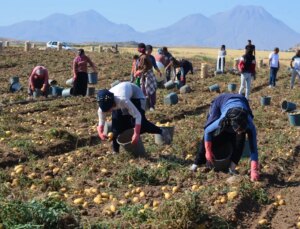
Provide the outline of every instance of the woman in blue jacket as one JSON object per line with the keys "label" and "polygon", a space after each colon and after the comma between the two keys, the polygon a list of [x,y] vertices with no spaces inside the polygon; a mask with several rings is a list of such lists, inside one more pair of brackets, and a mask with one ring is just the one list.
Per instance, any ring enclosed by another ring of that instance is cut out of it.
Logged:
{"label": "woman in blue jacket", "polygon": [[204,128],[204,138],[201,144],[194,163],[190,169],[195,171],[199,165],[207,163],[208,165],[213,166],[215,156],[213,150],[217,146],[219,146],[227,142],[230,142],[232,146],[231,164],[230,165],[229,172],[236,173],[235,169],[241,158],[245,142],[246,134],[248,136],[251,153],[251,180],[255,181],[259,179],[259,172],[258,155],[256,133],[256,129],[253,120],[253,115],[248,102],[244,96],[237,94],[222,94],[215,98],[212,102],[206,124]]}

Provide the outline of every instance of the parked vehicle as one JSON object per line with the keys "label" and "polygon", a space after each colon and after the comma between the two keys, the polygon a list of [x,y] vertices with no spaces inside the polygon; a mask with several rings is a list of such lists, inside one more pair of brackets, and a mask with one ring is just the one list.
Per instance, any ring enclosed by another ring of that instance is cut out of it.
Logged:
{"label": "parked vehicle", "polygon": [[[48,43],[47,41],[46,47],[49,48],[53,48],[57,49],[58,43],[60,42],[56,41],[49,41]],[[62,49],[69,50],[74,50],[76,49],[70,46],[66,43],[65,42],[61,42],[62,46]]]}

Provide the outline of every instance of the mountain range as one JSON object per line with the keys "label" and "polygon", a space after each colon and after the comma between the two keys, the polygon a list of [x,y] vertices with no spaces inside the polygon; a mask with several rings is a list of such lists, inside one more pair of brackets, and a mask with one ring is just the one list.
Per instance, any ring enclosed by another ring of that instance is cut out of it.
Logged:
{"label": "mountain range", "polygon": [[278,46],[281,49],[287,49],[300,42],[300,34],[296,32],[281,21],[275,18],[263,8],[259,6],[236,6],[230,10],[207,17],[201,14],[195,14],[187,16],[167,27],[145,32],[140,32],[125,24],[118,24],[110,21],[94,10],[84,11],[73,15],[53,14],[39,21],[24,21],[8,26],[0,26],[0,37],[8,37],[20,40],[45,41],[54,40],[79,43],[84,42],[122,42],[133,41],[149,43],[153,45],[217,47],[224,43],[229,48],[240,49],[244,47],[248,39],[251,39],[258,49],[264,49],[268,50]]}

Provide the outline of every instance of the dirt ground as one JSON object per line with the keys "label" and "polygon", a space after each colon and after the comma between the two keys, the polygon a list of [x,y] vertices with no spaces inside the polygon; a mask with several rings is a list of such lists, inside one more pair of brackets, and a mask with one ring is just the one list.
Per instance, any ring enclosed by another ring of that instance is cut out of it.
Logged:
{"label": "dirt ground", "polygon": [[[35,200],[41,201],[50,199],[65,204],[71,208],[70,215],[64,218],[64,226],[49,227],[44,225],[44,228],[274,228],[295,228],[300,219],[300,204],[299,128],[290,126],[287,113],[281,111],[281,101],[286,100],[299,104],[299,83],[293,91],[289,89],[289,73],[286,66],[282,66],[278,76],[277,88],[272,89],[268,88],[268,67],[257,69],[257,79],[253,82],[250,99],[250,104],[254,114],[258,135],[259,158],[261,167],[261,181],[252,183],[249,178],[249,158],[243,158],[238,167],[239,175],[232,177],[227,173],[210,171],[203,167],[193,173],[188,170],[194,159],[199,141],[202,137],[206,115],[211,101],[217,94],[208,90],[208,86],[218,83],[222,92],[227,92],[227,84],[232,83],[240,84],[240,76],[229,73],[213,77],[215,61],[203,54],[189,57],[196,69],[195,74],[187,76],[187,84],[191,86],[192,92],[188,94],[179,94],[178,89],[158,89],[158,103],[155,111],[145,114],[150,121],[163,123],[170,122],[175,128],[173,143],[168,146],[159,146],[154,144],[154,137],[146,133],[142,138],[149,157],[138,159],[123,151],[117,155],[111,154],[111,142],[100,142],[97,133],[97,105],[95,97],[79,97],[38,99],[34,101],[27,101],[26,87],[29,74],[35,65],[42,64],[48,68],[51,79],[57,80],[60,86],[66,87],[65,81],[72,76],[71,65],[75,53],[66,51],[46,50],[32,50],[25,53],[22,48],[9,47],[0,52],[1,105],[0,128],[0,203],[1,207],[0,220],[4,228],[17,228],[17,225],[40,225],[39,221],[30,221],[21,214],[17,219],[12,216],[18,211],[9,204],[19,201],[17,206]],[[99,80],[95,89],[108,88],[116,80],[129,80],[132,54],[125,52],[118,54],[87,52],[88,56],[94,61],[99,71]],[[17,93],[8,93],[8,83],[10,76],[20,76],[20,81],[25,89]],[[163,98],[172,91],[177,92],[179,97],[178,105],[168,106],[163,104]],[[202,79],[200,69],[203,62],[209,63],[209,78]],[[271,96],[271,106],[261,106],[260,102],[261,96]],[[227,66],[230,67],[234,64],[228,60]],[[237,195],[232,199],[228,196],[233,193]]]}

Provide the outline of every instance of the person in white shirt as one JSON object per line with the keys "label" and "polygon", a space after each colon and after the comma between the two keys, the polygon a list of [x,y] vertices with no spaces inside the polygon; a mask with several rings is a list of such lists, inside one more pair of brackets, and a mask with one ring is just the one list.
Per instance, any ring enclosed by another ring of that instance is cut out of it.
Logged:
{"label": "person in white shirt", "polygon": [[279,49],[277,46],[271,54],[270,52],[269,59],[270,75],[269,84],[269,88],[275,87],[276,85],[276,79],[277,73],[280,67],[279,58],[279,54],[278,56],[279,50]]}
{"label": "person in white shirt", "polygon": [[146,99],[141,89],[137,86],[129,82],[122,82],[115,86],[109,90],[105,89],[99,90],[97,94],[97,99],[99,107],[98,111],[99,123],[97,128],[98,134],[101,140],[106,140],[108,137],[104,133],[104,128],[106,116],[108,113],[112,112],[112,121],[113,143],[112,145],[114,153],[118,153],[120,147],[117,141],[117,137],[124,131],[131,128],[134,128],[134,133],[132,137],[132,144],[137,144],[138,141],[141,134],[146,132],[156,134],[162,134],[166,143],[169,143],[171,139],[167,132],[158,127],[146,119],[145,114]]}
{"label": "person in white shirt", "polygon": [[290,67],[292,68],[292,74],[291,78],[290,87],[292,90],[294,87],[295,78],[297,75],[300,81],[300,50],[298,50],[297,49],[296,54],[292,59],[290,63]]}
{"label": "person in white shirt", "polygon": [[218,52],[217,65],[217,69],[215,70],[219,71],[224,72],[225,67],[225,63],[226,49],[225,45],[222,45],[219,51]]}

